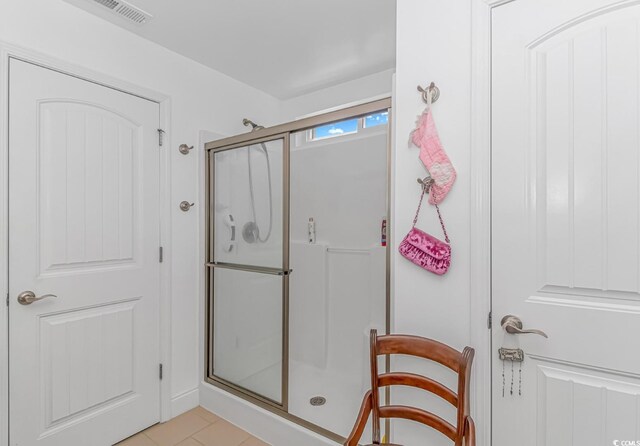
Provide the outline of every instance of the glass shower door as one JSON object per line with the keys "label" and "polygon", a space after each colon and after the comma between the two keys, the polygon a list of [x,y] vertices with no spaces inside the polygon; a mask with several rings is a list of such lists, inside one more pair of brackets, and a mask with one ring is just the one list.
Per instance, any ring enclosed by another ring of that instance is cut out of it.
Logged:
{"label": "glass shower door", "polygon": [[208,377],[213,380],[268,403],[286,409],[286,386],[284,376],[287,366],[287,310],[289,264],[288,254],[288,135],[279,135],[240,146],[221,147],[208,152],[209,232],[208,266],[210,290],[208,314],[210,327]]}

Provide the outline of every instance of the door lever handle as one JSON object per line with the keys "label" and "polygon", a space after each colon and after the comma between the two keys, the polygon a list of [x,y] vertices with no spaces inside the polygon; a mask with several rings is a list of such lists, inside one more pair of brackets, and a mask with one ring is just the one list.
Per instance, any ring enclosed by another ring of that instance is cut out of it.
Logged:
{"label": "door lever handle", "polygon": [[17,300],[21,305],[29,305],[37,301],[52,297],[58,297],[53,294],[47,294],[37,297],[33,291],[24,291],[18,295]]}
{"label": "door lever handle", "polygon": [[536,334],[548,338],[547,334],[541,330],[537,329],[523,329],[523,324],[520,318],[516,316],[512,315],[505,315],[501,321],[501,326],[507,333],[512,334]]}

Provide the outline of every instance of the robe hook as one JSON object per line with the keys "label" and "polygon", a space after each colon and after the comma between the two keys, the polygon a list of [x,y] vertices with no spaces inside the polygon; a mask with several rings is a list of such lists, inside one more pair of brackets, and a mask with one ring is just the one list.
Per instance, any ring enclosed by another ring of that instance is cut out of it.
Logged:
{"label": "robe hook", "polygon": [[421,186],[424,189],[425,193],[428,193],[430,188],[434,182],[434,180],[429,176],[428,176],[424,178],[418,178],[417,181]]}
{"label": "robe hook", "polygon": [[440,89],[436,86],[434,82],[431,82],[427,88],[425,89],[418,85],[417,90],[421,92],[423,100],[428,103],[429,99],[428,95],[431,95],[431,103],[435,103],[439,99],[440,95]]}

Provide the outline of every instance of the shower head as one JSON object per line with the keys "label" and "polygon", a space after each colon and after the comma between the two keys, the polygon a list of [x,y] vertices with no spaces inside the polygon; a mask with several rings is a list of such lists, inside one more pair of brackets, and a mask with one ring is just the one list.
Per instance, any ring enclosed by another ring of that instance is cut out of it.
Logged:
{"label": "shower head", "polygon": [[250,126],[252,127],[252,131],[261,129],[265,128],[263,126],[255,124],[254,122],[249,119],[245,118],[242,120],[244,126]]}

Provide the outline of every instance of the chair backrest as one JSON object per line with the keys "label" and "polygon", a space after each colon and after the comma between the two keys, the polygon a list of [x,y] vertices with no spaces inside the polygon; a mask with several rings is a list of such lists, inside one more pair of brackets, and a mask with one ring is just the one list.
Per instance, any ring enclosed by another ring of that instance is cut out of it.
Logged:
{"label": "chair backrest", "polygon": [[[469,391],[471,368],[475,349],[467,347],[461,352],[439,342],[422,337],[406,335],[392,335],[378,336],[375,328],[371,333],[370,345],[371,353],[371,402],[373,433],[373,444],[380,444],[380,418],[404,418],[425,424],[439,431],[455,442],[455,446],[460,446],[469,428],[468,423],[473,423],[469,416]],[[416,387],[435,394],[457,408],[457,426],[453,425],[433,413],[417,408],[405,406],[381,406],[379,400],[379,387],[402,385]],[[458,374],[457,392],[430,378],[412,373],[394,372],[378,374],[377,359],[378,355],[390,355],[399,354],[416,356],[439,363]],[[475,436],[475,427],[474,431],[471,435]]]}

